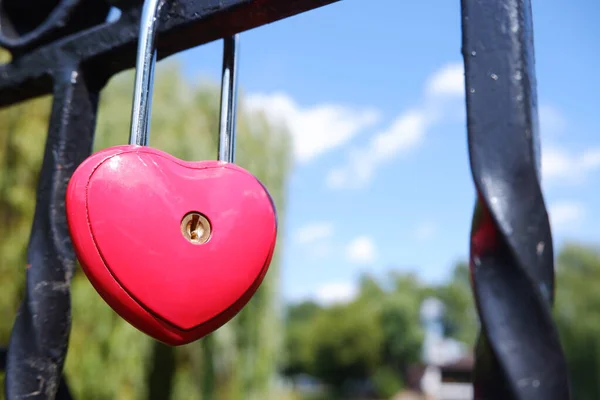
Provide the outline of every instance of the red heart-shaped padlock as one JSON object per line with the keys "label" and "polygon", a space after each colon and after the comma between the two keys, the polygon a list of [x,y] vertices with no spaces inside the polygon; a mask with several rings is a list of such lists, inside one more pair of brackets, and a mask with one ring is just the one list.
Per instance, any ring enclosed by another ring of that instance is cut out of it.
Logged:
{"label": "red heart-shaped padlock", "polygon": [[[202,337],[218,328],[235,316],[250,299],[265,276],[275,247],[277,227],[275,207],[266,189],[252,174],[235,165],[217,161],[185,162],[154,148],[127,145],[114,147],[96,153],[82,163],[69,181],[66,206],[70,232],[78,259],[92,284],[106,302],[118,313],[135,327],[158,340],[171,345],[181,345]],[[190,228],[189,215],[196,216],[198,229]]]}

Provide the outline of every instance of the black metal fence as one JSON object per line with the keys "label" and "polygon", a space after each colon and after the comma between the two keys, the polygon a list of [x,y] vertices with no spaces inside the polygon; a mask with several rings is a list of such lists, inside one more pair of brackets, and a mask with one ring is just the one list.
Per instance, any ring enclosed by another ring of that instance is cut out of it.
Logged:
{"label": "black metal fence", "polygon": [[[551,315],[554,289],[553,247],[547,212],[540,186],[539,141],[531,0],[462,0],[463,55],[465,64],[469,154],[478,197],[474,215],[471,248],[471,272],[474,293],[482,329],[477,345],[474,385],[476,399],[562,400],[570,398],[565,360]],[[76,264],[65,216],[65,189],[75,168],[91,153],[100,91],[112,75],[134,66],[142,0],[0,0],[0,46],[10,51],[13,61],[0,67],[0,108],[50,93],[54,99],[38,190],[28,254],[25,298],[19,308],[8,347],[0,352],[0,365],[6,373],[5,393],[8,399],[69,399],[70,395],[62,375],[70,331],[70,281]],[[160,22],[157,43],[159,58],[338,1],[334,0],[176,0],[169,2]],[[106,22],[111,6],[121,9],[118,21]]]}

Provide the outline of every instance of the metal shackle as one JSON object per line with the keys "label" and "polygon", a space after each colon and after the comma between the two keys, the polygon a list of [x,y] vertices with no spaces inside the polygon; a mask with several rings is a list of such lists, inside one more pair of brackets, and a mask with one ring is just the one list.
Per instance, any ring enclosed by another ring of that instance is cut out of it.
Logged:
{"label": "metal shackle", "polygon": [[[147,146],[149,143],[150,123],[154,77],[157,55],[155,41],[160,11],[166,0],[144,0],[139,30],[139,37],[136,62],[133,101],[129,144],[134,145]],[[222,70],[219,130],[219,139],[218,160],[231,163],[235,161],[235,139],[237,96],[237,68],[239,48],[239,34],[224,39],[223,64]]]}

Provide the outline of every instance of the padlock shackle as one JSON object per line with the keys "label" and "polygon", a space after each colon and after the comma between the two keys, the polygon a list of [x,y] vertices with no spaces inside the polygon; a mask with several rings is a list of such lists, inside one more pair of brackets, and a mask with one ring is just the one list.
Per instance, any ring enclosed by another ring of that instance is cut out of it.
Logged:
{"label": "padlock shackle", "polygon": [[[156,34],[160,11],[166,0],[144,0],[139,29],[139,37],[136,61],[133,102],[132,107],[130,137],[130,145],[148,146],[149,140],[153,87],[157,53],[155,45]],[[235,137],[237,97],[237,64],[239,48],[239,33],[231,37],[224,38],[220,112],[218,160],[230,163],[234,163],[235,153]]]}
{"label": "padlock shackle", "polygon": [[153,84],[157,53],[155,46],[155,41],[159,12],[166,0],[144,0],[139,30],[139,36],[136,63],[131,123],[130,144],[147,146],[149,142],[150,123],[151,113]]}
{"label": "padlock shackle", "polygon": [[223,61],[221,87],[221,95],[219,127],[219,139],[218,160],[230,163],[234,163],[235,157],[236,114],[237,104],[237,72],[239,48],[239,33],[231,37],[224,38],[223,45]]}

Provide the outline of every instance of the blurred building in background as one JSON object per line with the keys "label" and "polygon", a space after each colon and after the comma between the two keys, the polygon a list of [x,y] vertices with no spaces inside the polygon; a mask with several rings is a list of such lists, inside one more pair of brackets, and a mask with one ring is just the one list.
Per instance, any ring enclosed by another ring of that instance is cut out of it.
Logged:
{"label": "blurred building in background", "polygon": [[444,310],[444,304],[436,298],[427,298],[421,306],[421,319],[425,328],[425,337],[423,347],[423,365],[420,371],[418,382],[419,388],[427,400],[471,400],[473,396],[473,390],[471,382],[471,374],[474,362],[473,355],[465,344],[454,339],[445,337],[443,324]]}

